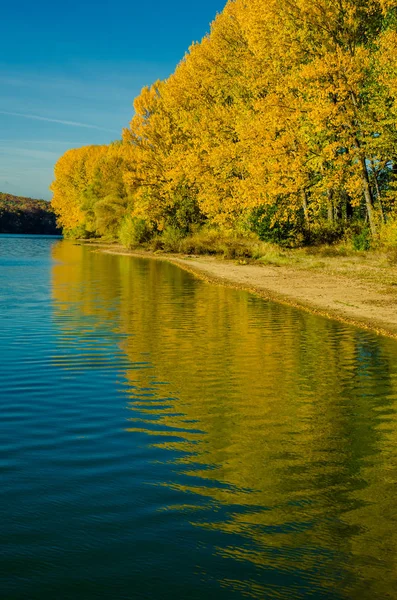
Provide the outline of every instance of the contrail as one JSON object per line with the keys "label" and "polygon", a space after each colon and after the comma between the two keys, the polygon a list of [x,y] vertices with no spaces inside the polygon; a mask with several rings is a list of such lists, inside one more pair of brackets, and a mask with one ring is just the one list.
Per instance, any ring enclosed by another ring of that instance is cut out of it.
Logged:
{"label": "contrail", "polygon": [[117,133],[115,131],[100,127],[101,126],[92,125],[78,122],[56,119],[48,118],[35,115],[20,113],[6,111],[0,110],[0,114],[25,118],[30,119],[56,123],[68,126],[79,127],[100,130],[113,133]]}

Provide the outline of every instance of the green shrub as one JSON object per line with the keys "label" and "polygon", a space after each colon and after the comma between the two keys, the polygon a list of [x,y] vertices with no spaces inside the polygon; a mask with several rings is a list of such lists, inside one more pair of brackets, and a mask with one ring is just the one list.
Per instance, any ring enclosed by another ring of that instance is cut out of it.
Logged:
{"label": "green shrub", "polygon": [[278,216],[280,213],[280,208],[277,204],[270,206],[262,206],[252,211],[248,219],[248,226],[250,230],[258,235],[259,239],[265,242],[274,243],[280,246],[289,247],[301,245],[303,241],[302,228],[302,224],[300,220],[295,218],[292,213],[288,218]]}
{"label": "green shrub", "polygon": [[168,252],[181,252],[181,242],[185,236],[183,231],[177,227],[169,225],[165,229],[162,233],[160,238],[160,242],[164,251]]}
{"label": "green shrub", "polygon": [[73,228],[65,229],[63,231],[64,238],[73,240],[80,239],[88,239],[96,237],[95,233],[87,229],[86,224],[82,224]]}
{"label": "green shrub", "polygon": [[369,228],[365,227],[358,233],[353,234],[352,239],[352,243],[354,250],[361,251],[366,251],[370,249],[371,245],[371,233]]}
{"label": "green shrub", "polygon": [[146,220],[134,217],[127,216],[123,220],[118,232],[118,238],[122,245],[130,249],[149,240],[151,236],[151,230]]}

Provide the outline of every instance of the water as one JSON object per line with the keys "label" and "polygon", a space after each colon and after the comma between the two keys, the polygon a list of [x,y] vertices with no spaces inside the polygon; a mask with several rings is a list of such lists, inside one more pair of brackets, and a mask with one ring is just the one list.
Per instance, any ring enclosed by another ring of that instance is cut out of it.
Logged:
{"label": "water", "polygon": [[1,552],[0,597],[5,600],[128,599],[226,599],[242,598],[291,599],[396,598],[397,582],[397,416],[397,342],[272,303],[246,293],[206,284],[167,263],[97,253],[72,243],[51,238],[0,237],[0,407],[0,504]]}

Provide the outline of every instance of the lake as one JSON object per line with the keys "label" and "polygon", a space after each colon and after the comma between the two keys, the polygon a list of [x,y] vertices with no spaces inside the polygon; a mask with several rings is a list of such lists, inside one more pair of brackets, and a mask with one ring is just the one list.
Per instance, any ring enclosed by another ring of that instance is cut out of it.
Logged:
{"label": "lake", "polygon": [[397,586],[397,341],[264,300],[247,293],[205,283],[167,262],[99,253],[74,243],[53,238],[0,236],[0,440],[1,598],[5,600],[128,599],[292,599],[395,598]]}

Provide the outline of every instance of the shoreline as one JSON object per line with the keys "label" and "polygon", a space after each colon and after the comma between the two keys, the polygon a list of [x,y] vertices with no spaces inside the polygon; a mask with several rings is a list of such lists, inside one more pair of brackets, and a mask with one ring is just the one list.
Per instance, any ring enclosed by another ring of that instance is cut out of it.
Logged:
{"label": "shoreline", "polygon": [[169,254],[165,253],[160,254],[143,250],[128,250],[123,247],[97,243],[82,244],[104,253],[166,261],[179,267],[206,282],[246,291],[268,300],[289,306],[377,333],[397,340],[397,286],[360,280],[351,276],[330,274],[326,272],[314,272],[307,269],[290,266],[281,266],[265,265],[258,263],[240,264],[235,261],[205,256],[193,256]]}

